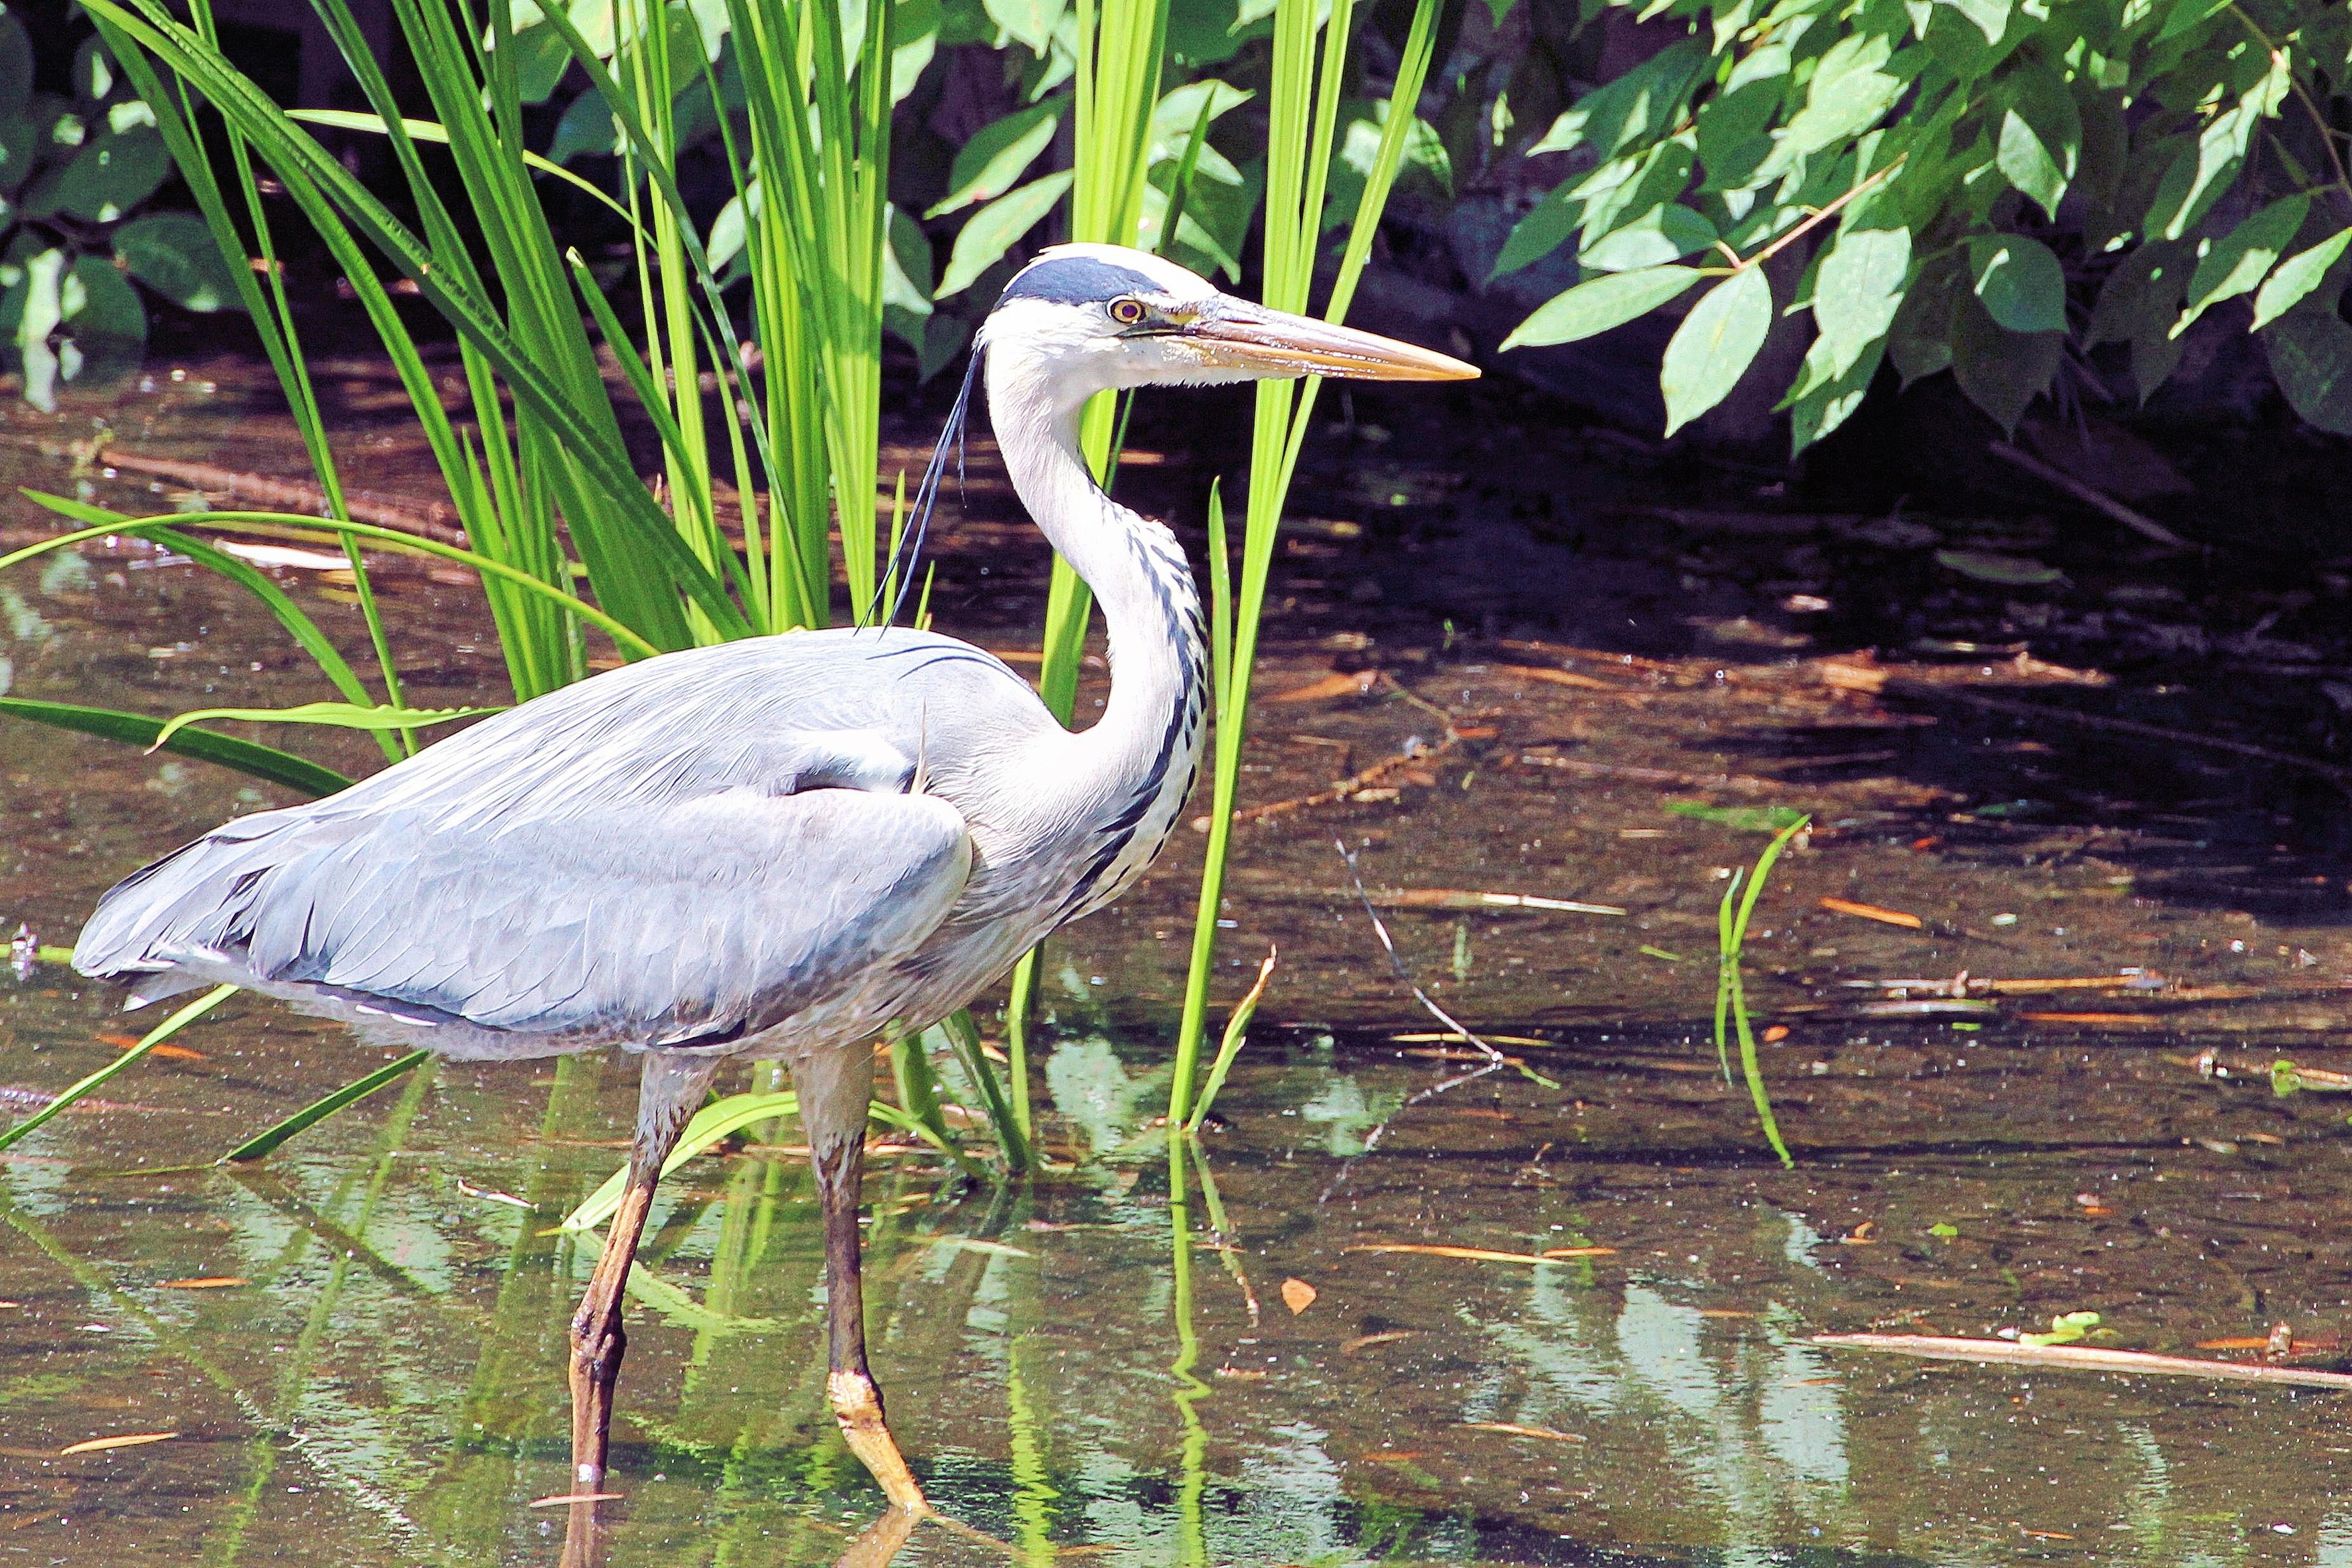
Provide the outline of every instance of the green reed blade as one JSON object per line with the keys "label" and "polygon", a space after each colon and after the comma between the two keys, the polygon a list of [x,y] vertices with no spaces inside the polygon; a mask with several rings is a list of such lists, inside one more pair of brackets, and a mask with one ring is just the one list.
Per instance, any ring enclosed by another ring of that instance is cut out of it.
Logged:
{"label": "green reed blade", "polygon": [[607,632],[623,649],[647,658],[658,651],[635,630],[593,605],[554,588],[519,569],[467,550],[400,531],[368,524],[267,511],[219,510],[173,514],[143,519],[128,517],[52,494],[26,489],[19,493],[45,508],[78,521],[95,516],[104,521],[0,557],[0,571],[37,553],[114,533],[151,536],[173,533],[187,527],[266,523],[331,530],[399,550],[451,561],[549,599]]}
{"label": "green reed blade", "polygon": [[[1321,381],[1310,377],[1302,384],[1275,381],[1258,383],[1241,570],[1212,613],[1231,628],[1224,679],[1215,689],[1215,730],[1209,830],[1171,1089],[1171,1121],[1184,1121],[1203,1037],[1256,644],[1279,523]],[[1322,231],[1322,206],[1353,11],[1350,0],[1333,0],[1318,59],[1316,0],[1282,0],[1276,8],[1268,115],[1263,300],[1277,310],[1305,310]],[[1325,319],[1338,321],[1350,304],[1404,146],[1401,126],[1409,128],[1433,54],[1439,0],[1417,0],[1414,20],[1389,100],[1390,124],[1359,205]]]}
{"label": "green reed blade", "polygon": [[417,1049],[318,1100],[219,1157],[218,1164],[241,1163],[260,1160],[296,1136],[405,1076],[432,1058],[430,1052]]}
{"label": "green reed blade", "polygon": [[1719,1068],[1726,1086],[1733,1082],[1728,1050],[1728,1016],[1738,952],[1733,936],[1736,895],[1747,878],[1747,867],[1735,868],[1718,908],[1718,980],[1714,1018],[1714,1037],[1718,1051]]}
{"label": "green reed blade", "polygon": [[[100,33],[156,117],[157,129],[196,202],[286,395],[290,414],[332,515],[348,516],[338,469],[304,356],[274,237],[244,142],[231,131],[228,137],[234,176],[243,195],[261,263],[259,277],[247,262],[246,247],[229,212],[205,142],[194,128],[194,110],[183,86],[169,95],[145,55],[101,23]],[[392,707],[404,706],[397,668],[365,563],[356,547],[346,542],[345,548],[362,616]],[[379,735],[378,742],[391,761],[415,750],[412,735]],[[208,0],[194,0],[191,15],[203,37],[214,37]]]}
{"label": "green reed blade", "polygon": [[939,1082],[920,1032],[900,1036],[892,1041],[891,1060],[894,1083],[901,1109],[931,1135],[941,1147],[953,1147],[957,1141],[949,1128],[942,1110]]}
{"label": "green reed blade", "polygon": [[[628,464],[614,415],[524,170],[514,158],[512,176],[526,183],[520,195],[502,189],[502,165],[467,125],[483,117],[473,89],[455,92],[430,68],[424,73],[467,183],[489,193],[476,205],[477,232],[492,257],[520,335],[499,319],[437,200],[427,192],[417,196],[430,230],[448,230],[446,243],[425,244],[312,137],[302,132],[244,76],[150,0],[131,0],[139,16],[116,0],[92,0],[92,6],[192,81],[284,177],[290,173],[360,230],[494,368],[515,397],[517,413],[543,426],[553,447],[547,472],[603,601],[663,647],[680,647],[691,640],[673,588],[692,600],[725,636],[747,635],[750,627],[718,580],[693,556]],[[354,59],[353,68],[372,94],[404,165],[416,160],[374,63]],[[399,6],[413,45],[436,43],[432,7]],[[320,12],[342,10],[341,0],[325,0]]]}
{"label": "green reed blade", "polygon": [[1263,963],[1255,984],[1232,1014],[1207,1077],[1184,1124],[1185,1131],[1197,1134],[1203,1124],[1238,1053],[1246,1042],[1246,1030],[1275,973],[1277,954],[1271,950]]}
{"label": "green reed blade", "polygon": [[1008,1173],[1018,1174],[1028,1169],[1032,1159],[1026,1131],[1021,1125],[982,1047],[981,1034],[968,1008],[957,1010],[941,1024],[960,1064],[982,1100],[1003,1154]]}
{"label": "green reed blade", "polygon": [[81,1079],[38,1110],[0,1132],[0,1151],[5,1151],[119,1074],[237,992],[238,986],[222,984],[174,1013],[114,1061]]}
{"label": "green reed blade", "polygon": [[[236,738],[192,730],[180,731],[163,742],[163,750],[223,766],[313,796],[329,795],[351,785],[352,779],[295,754]],[[163,721],[137,714],[93,707],[0,696],[0,713],[67,730],[152,749],[163,726]]]}
{"label": "green reed blade", "polygon": [[1727,1013],[1738,1037],[1744,1078],[1767,1140],[1785,1168],[1793,1168],[1794,1161],[1778,1128],[1760,1067],[1751,1020],[1745,1000],[1741,961],[1746,932],[1766,880],[1790,842],[1811,825],[1809,816],[1786,825],[1759,856],[1734,912],[1731,897],[1738,889],[1738,879],[1727,890],[1718,916],[1720,963],[1716,1037],[1720,1056],[1724,1049],[1724,1026]]}

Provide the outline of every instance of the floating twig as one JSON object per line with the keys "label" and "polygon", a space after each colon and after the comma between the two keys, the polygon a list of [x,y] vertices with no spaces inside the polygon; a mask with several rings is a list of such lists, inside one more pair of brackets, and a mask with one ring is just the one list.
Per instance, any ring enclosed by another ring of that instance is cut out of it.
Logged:
{"label": "floating twig", "polygon": [[2061,489],[2077,500],[2158,543],[2175,549],[2192,548],[2189,542],[2146,515],[2058,468],[2006,443],[1996,441],[1988,446],[1989,454]]}
{"label": "floating twig", "polygon": [[2048,1369],[2193,1377],[2219,1381],[2263,1383],[2336,1389],[2352,1389],[2352,1374],[2247,1363],[2209,1361],[2146,1352],[2069,1345],[2031,1346],[2000,1340],[1921,1335],[1861,1333],[1812,1335],[1809,1342],[1824,1347],[1887,1352],[1930,1359],[1953,1360]]}

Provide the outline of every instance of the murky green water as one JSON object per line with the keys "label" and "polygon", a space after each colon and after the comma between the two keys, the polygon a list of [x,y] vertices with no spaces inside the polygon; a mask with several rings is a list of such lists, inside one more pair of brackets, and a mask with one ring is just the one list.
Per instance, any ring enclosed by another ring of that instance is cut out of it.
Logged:
{"label": "murky green water", "polygon": [[[1191,885],[1186,841],[1146,888],[1056,947],[1040,1089],[1063,1170],[1011,1191],[963,1184],[916,1152],[877,1157],[868,1257],[875,1358],[901,1443],[940,1508],[1028,1563],[2352,1563],[2352,1417],[2340,1394],[1864,1359],[1808,1339],[1863,1328],[1982,1335],[2095,1310],[2118,1347],[2179,1352],[2288,1328],[2307,1365],[2332,1366],[2352,1303],[2343,1102],[2270,1092],[2272,1058],[2344,1068],[2347,951],[2322,826],[2342,815],[2112,737],[2020,732],[1935,705],[1822,691],[1796,673],[1578,665],[1584,687],[1528,678],[1559,658],[1509,649],[1387,666],[1408,691],[1266,707],[1244,798],[1290,799],[1433,735],[1432,706],[1475,731],[1390,798],[1303,808],[1239,836],[1233,989],[1276,939],[1284,968],[1180,1203],[1157,1128]],[[552,1563],[562,1522],[530,1502],[565,1489],[564,1329],[593,1256],[554,1226],[618,1162],[635,1083],[603,1062],[445,1068],[389,1090],[246,1173],[191,1167],[374,1063],[341,1032],[242,997],[80,1109],[0,1158],[0,1562],[386,1565]],[[615,1430],[616,1565],[827,1563],[880,1506],[824,1410],[815,1203],[789,1124],[666,1184],[649,1235]],[[272,627],[192,571],[126,549],[17,576],[3,600],[16,691],[160,711],[319,695]],[[215,769],[0,724],[0,916],[64,942],[98,891],[148,857],[269,795]],[[1768,1070],[1799,1169],[1771,1164],[1706,1041],[1715,900],[1759,837],[1666,812],[1667,798],[1803,804],[1824,827],[1777,876],[1750,948]],[[50,966],[0,984],[0,1092],[13,1115],[115,1055],[116,1004]],[[1355,847],[1416,977],[1551,1084],[1509,1069],[1429,1096],[1448,1074],[1349,892],[1332,835]],[[464,587],[391,575],[423,701],[496,697],[497,675]],[[2113,981],[1940,1016],[1851,981],[1974,974]],[[1320,679],[1332,658],[1311,604],[1285,624],[1269,689]],[[1413,903],[1426,892],[1511,892],[1612,904],[1616,918]],[[926,1525],[902,1562],[988,1564],[1004,1551]],[[1612,1249],[1537,1265],[1370,1248]],[[1922,913],[1915,931],[1824,911],[1824,895]],[[310,755],[365,769],[364,738],[299,736]],[[1783,780],[1782,794],[1675,784],[1727,773]],[[64,1455],[84,1440],[169,1432],[163,1441]],[[28,458],[8,481],[58,483]]]}

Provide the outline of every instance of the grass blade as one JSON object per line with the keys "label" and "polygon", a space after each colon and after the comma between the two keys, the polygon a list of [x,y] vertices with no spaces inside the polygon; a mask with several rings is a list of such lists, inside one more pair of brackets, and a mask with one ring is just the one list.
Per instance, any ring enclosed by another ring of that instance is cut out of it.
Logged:
{"label": "grass blade", "polygon": [[982,1051],[978,1027],[967,1007],[952,1014],[941,1024],[957,1058],[984,1102],[1010,1173],[1018,1174],[1029,1168],[1031,1158],[1027,1136],[1018,1121],[991,1064]]}
{"label": "grass blade", "polygon": [[175,1012],[118,1058],[76,1082],[37,1112],[0,1132],[0,1152],[7,1149],[119,1074],[238,991],[237,985],[221,984]]}
{"label": "grass blade", "polygon": [[317,1100],[221,1156],[218,1164],[241,1163],[262,1159],[292,1138],[393,1083],[432,1058],[430,1051],[417,1050],[395,1060]]}
{"label": "grass blade", "polygon": [[1751,1020],[1745,1001],[1741,961],[1745,934],[1768,877],[1790,842],[1811,825],[1809,816],[1783,826],[1759,857],[1733,910],[1733,891],[1739,889],[1738,878],[1726,894],[1719,910],[1719,979],[1716,1029],[1719,1056],[1726,1053],[1725,1026],[1727,1014],[1738,1042],[1743,1075],[1767,1140],[1785,1168],[1794,1168],[1794,1160],[1779,1131],[1760,1068]]}
{"label": "grass blade", "polygon": [[1253,986],[1233,1011],[1207,1078],[1184,1124],[1187,1132],[1197,1133],[1202,1128],[1236,1057],[1246,1042],[1245,1031],[1274,974],[1277,961],[1277,951],[1270,948]]}
{"label": "grass blade", "polygon": [[[188,729],[160,742],[163,750],[223,766],[313,796],[331,795],[355,782],[345,775],[292,753],[244,740]],[[165,721],[142,715],[88,706],[15,698],[0,698],[0,714],[136,745],[150,751],[156,748]]]}

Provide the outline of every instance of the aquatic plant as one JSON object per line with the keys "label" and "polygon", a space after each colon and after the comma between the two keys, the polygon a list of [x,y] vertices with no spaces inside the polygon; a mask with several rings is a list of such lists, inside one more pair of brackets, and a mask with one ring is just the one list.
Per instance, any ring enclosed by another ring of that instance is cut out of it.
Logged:
{"label": "aquatic plant", "polygon": [[[1263,382],[1257,384],[1249,482],[1238,573],[1231,560],[1222,503],[1213,497],[1209,549],[1214,732],[1208,835],[1177,1046],[1168,1121],[1180,1127],[1190,1116],[1207,1011],[1253,672],[1267,580],[1288,490],[1322,382],[1313,376],[1299,382]],[[1314,0],[1282,0],[1276,5],[1268,116],[1263,302],[1278,309],[1306,312],[1318,259],[1354,13],[1353,0],[1332,0],[1327,19],[1319,21]],[[1402,157],[1434,48],[1439,0],[1418,0],[1368,171],[1362,182],[1324,315],[1333,322],[1345,320]]]}
{"label": "aquatic plant", "polygon": [[1780,1132],[1759,1063],[1753,1026],[1746,1003],[1741,962],[1747,931],[1768,877],[1790,842],[1810,826],[1810,816],[1799,816],[1780,826],[1752,868],[1736,868],[1718,907],[1718,980],[1714,1018],[1714,1037],[1726,1080],[1729,1080],[1727,1030],[1736,1031],[1743,1078],[1768,1142],[1785,1167],[1793,1168],[1794,1160]]}

